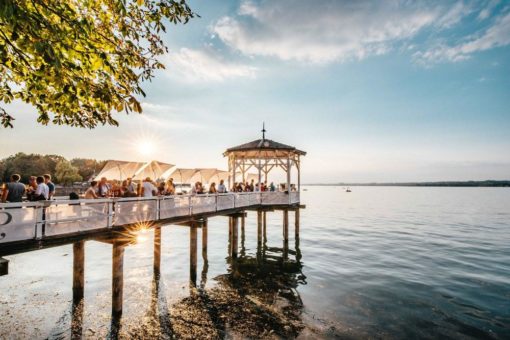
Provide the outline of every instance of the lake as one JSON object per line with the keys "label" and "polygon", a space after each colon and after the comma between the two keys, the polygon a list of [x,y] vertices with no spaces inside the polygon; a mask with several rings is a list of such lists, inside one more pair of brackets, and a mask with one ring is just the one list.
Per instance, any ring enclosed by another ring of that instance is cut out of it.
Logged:
{"label": "lake", "polygon": [[262,246],[257,244],[257,212],[249,211],[245,220],[244,233],[239,232],[239,253],[237,258],[229,257],[229,221],[227,217],[209,218],[207,230],[207,252],[202,251],[202,228],[197,229],[197,268],[190,264],[190,227],[173,225],[161,227],[161,261],[159,272],[154,271],[154,230],[141,231],[133,243],[124,248],[122,317],[112,317],[112,244],[88,240],[85,244],[85,297],[79,304],[73,303],[73,245],[68,245],[9,256],[9,274],[0,278],[0,338],[71,338],[82,334],[84,338],[170,338],[276,337],[291,338],[510,338],[510,188],[353,187],[349,194],[341,187],[310,186],[302,193],[301,202],[307,206],[299,211],[299,238],[295,237],[295,211],[289,211],[289,243],[283,243],[283,211],[266,212],[267,230]]}

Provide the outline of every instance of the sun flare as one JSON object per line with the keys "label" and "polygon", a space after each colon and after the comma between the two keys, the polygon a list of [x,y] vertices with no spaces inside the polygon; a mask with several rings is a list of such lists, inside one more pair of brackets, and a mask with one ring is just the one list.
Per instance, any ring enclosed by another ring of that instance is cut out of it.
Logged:
{"label": "sun flare", "polygon": [[155,145],[153,141],[146,139],[145,140],[141,140],[138,142],[136,147],[139,154],[146,156],[151,155],[154,153],[155,149]]}

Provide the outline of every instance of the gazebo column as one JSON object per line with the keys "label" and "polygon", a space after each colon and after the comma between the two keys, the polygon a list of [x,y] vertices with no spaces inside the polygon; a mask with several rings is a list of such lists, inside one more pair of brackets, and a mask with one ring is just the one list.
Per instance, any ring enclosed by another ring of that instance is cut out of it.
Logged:
{"label": "gazebo column", "polygon": [[230,189],[232,190],[235,184],[235,178],[236,166],[235,161],[236,163],[235,156],[233,156],[231,161],[232,167],[232,172],[231,176],[232,180],[230,184],[229,182]]}
{"label": "gazebo column", "polygon": [[300,178],[300,156],[298,155],[297,161],[297,165],[298,181],[298,192],[302,191],[300,189],[300,181],[301,183]]}
{"label": "gazebo column", "polygon": [[261,161],[260,156],[259,154],[258,165],[258,178],[259,192],[260,190],[260,185],[262,177],[261,168]]}
{"label": "gazebo column", "polygon": [[287,158],[287,188],[286,188],[288,192],[288,200],[289,206],[291,203],[291,191],[290,187],[291,179],[291,166],[290,153]]}

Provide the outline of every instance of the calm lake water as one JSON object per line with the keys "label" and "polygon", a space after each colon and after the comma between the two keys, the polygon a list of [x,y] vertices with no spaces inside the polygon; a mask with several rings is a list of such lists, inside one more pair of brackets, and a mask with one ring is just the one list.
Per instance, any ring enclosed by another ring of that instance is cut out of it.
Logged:
{"label": "calm lake water", "polygon": [[73,307],[72,292],[73,249],[70,245],[10,256],[9,275],[0,277],[0,338],[67,338],[80,333],[86,338],[123,337],[127,338],[178,337],[189,338],[258,337],[346,338],[510,338],[510,188],[437,188],[353,187],[350,194],[340,187],[308,187],[302,194],[302,202],[307,208],[300,211],[300,236],[296,241],[294,230],[295,212],[289,212],[289,241],[287,250],[282,239],[283,212],[267,212],[267,241],[263,247],[257,248],[257,212],[250,211],[245,221],[244,241],[239,231],[239,260],[231,260],[228,249],[228,218],[219,216],[208,220],[207,254],[202,254],[201,229],[197,229],[198,251],[196,286],[190,279],[190,227],[172,226],[162,227],[160,276],[154,273],[153,263],[154,231],[140,234],[136,243],[125,248],[123,314],[121,320],[112,319],[112,244],[87,240],[85,247],[85,296],[80,305]]}

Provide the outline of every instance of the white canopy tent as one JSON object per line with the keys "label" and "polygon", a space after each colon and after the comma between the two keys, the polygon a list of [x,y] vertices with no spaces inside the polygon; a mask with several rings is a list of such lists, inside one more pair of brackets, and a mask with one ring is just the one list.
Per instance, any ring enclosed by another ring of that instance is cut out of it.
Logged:
{"label": "white canopy tent", "polygon": [[216,182],[217,185],[220,181],[221,180],[228,181],[229,175],[230,173],[227,171],[221,170],[217,170],[216,172],[209,180],[210,183],[215,182]]}
{"label": "white canopy tent", "polygon": [[194,175],[190,180],[192,182],[199,181],[203,183],[204,184],[209,184],[213,182],[217,182],[221,179],[227,180],[230,172],[221,170],[214,168],[198,168],[196,173]]}
{"label": "white canopy tent", "polygon": [[166,179],[173,178],[175,183],[190,183],[191,178],[196,174],[197,170],[197,169],[178,168],[173,171],[167,176],[166,175]]}
{"label": "white canopy tent", "polygon": [[109,180],[123,180],[129,177],[133,177],[144,165],[146,163],[140,162],[133,162],[123,161],[109,160],[98,175],[93,180],[99,180],[103,177],[105,177]]}
{"label": "white canopy tent", "polygon": [[175,166],[176,165],[156,161],[152,161],[147,163],[139,169],[133,178],[133,180],[143,180],[148,177],[149,177],[153,180],[163,179],[163,174]]}

